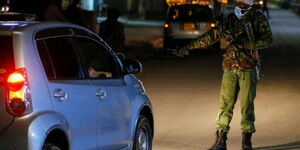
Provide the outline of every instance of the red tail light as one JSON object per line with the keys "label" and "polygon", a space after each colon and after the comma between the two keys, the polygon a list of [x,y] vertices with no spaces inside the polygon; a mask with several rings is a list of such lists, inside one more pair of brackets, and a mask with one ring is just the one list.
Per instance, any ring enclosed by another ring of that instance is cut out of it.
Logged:
{"label": "red tail light", "polygon": [[21,89],[24,85],[25,82],[25,78],[23,74],[19,72],[15,72],[11,74],[10,74],[7,80],[8,88],[13,91],[17,91]]}
{"label": "red tail light", "polygon": [[22,116],[27,114],[31,112],[31,103],[29,90],[27,74],[25,70],[26,69],[18,69],[9,75],[7,79],[6,101],[6,103],[7,111],[11,114],[15,116]]}

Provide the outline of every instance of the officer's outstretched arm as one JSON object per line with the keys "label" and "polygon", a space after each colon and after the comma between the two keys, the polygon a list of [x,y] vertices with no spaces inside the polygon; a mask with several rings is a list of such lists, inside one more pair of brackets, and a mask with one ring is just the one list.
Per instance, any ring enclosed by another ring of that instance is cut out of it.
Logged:
{"label": "officer's outstretched arm", "polygon": [[188,45],[183,48],[188,49],[190,50],[192,49],[203,48],[207,48],[207,47],[212,45],[219,41],[220,40],[221,26],[216,26],[218,27],[213,28],[202,35],[196,39],[191,41]]}
{"label": "officer's outstretched arm", "polygon": [[222,33],[224,26],[222,25],[218,25],[217,27],[213,28],[197,38],[198,39],[193,40],[188,44],[177,51],[172,53],[174,54],[183,57],[186,55],[189,55],[189,51],[193,49],[202,48],[207,48],[207,47],[212,45],[219,41],[220,41],[221,37],[223,37],[223,31]]}

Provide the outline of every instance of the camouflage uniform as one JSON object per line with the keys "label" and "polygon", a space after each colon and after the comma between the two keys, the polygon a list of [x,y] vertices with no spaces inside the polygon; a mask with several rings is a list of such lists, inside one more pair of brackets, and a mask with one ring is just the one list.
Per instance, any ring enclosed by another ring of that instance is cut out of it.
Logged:
{"label": "camouflage uniform", "polygon": [[243,132],[255,132],[255,128],[254,123],[255,119],[254,110],[254,104],[253,102],[256,94],[257,76],[255,70],[256,62],[251,54],[253,50],[248,48],[249,40],[247,34],[245,31],[244,24],[250,22],[252,26],[255,39],[255,43],[253,43],[255,50],[265,48],[271,44],[272,40],[272,34],[267,20],[263,14],[251,8],[240,20],[232,13],[225,18],[222,24],[212,29],[187,45],[185,49],[205,48],[219,41],[222,37],[229,43],[223,56],[223,75],[221,89],[221,94],[219,112],[216,123],[218,130],[228,131],[230,122],[232,118],[234,105],[238,96],[241,103],[241,109],[242,119],[241,124]]}

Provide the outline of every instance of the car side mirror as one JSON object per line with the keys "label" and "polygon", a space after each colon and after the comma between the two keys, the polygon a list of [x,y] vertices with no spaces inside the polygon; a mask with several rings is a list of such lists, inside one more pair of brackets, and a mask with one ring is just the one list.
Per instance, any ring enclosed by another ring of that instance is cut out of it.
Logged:
{"label": "car side mirror", "polygon": [[138,61],[136,60],[127,59],[123,60],[123,62],[124,70],[125,74],[134,74],[141,73],[142,71],[142,64]]}

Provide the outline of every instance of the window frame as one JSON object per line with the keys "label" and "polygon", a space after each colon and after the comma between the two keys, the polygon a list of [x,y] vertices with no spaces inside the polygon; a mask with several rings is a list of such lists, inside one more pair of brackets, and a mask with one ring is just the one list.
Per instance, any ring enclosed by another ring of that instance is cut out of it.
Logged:
{"label": "window frame", "polygon": [[[44,29],[43,29],[36,32],[34,37],[35,39],[35,45],[37,52],[38,58],[45,75],[49,82],[50,81],[74,80],[105,80],[124,79],[124,68],[122,62],[112,50],[100,37],[91,31],[83,28],[69,27],[49,27]],[[76,37],[81,37],[86,38],[90,40],[92,40],[97,43],[105,49],[109,55],[111,55],[115,64],[115,68],[118,73],[118,77],[116,78],[102,79],[98,79],[90,78],[88,74],[86,61],[79,47],[79,43],[77,42]],[[54,66],[50,54],[49,56],[49,51],[47,47],[46,48],[45,40],[53,38],[63,38],[65,37],[69,38],[69,39],[72,44],[73,49],[75,53],[78,64],[79,70],[79,78],[73,79],[75,78],[57,78],[56,75]],[[42,40],[43,44],[46,49],[47,53],[47,57],[49,57],[49,58],[51,69],[54,75],[54,78],[48,77],[41,58],[37,44],[37,43]],[[56,32],[59,31],[61,32]]]}
{"label": "window frame", "polygon": [[100,43],[100,45],[104,47],[114,58],[116,62],[120,68],[120,72],[123,73],[124,71],[124,67],[122,62],[117,56],[108,44],[100,37],[93,32],[90,31],[86,29],[81,28],[77,28],[71,27],[70,30],[71,28],[73,32],[75,37],[78,36],[84,36],[92,39],[99,43]]}
{"label": "window frame", "polygon": [[[37,51],[37,54],[39,58],[39,60],[45,74],[45,76],[48,80],[49,81],[53,81],[72,80],[83,80],[85,79],[82,67],[81,60],[79,57],[77,49],[74,44],[74,34],[72,30],[68,28],[64,27],[58,27],[54,28],[49,28],[38,31],[35,35],[35,43]],[[56,39],[59,38],[67,38],[67,41],[68,39],[70,43],[74,52],[79,70],[78,74],[78,78],[66,77],[57,77],[57,75],[56,70],[54,66],[53,59],[50,54],[49,50],[46,44],[46,40],[51,39]],[[40,51],[38,46],[38,42],[42,42],[43,46],[44,46],[47,57],[48,57],[51,68],[53,75],[53,77],[48,77],[46,70],[43,63],[42,59],[40,55]],[[48,33],[48,32],[52,30],[61,30],[70,31],[68,32],[73,34],[50,34],[50,37]]]}
{"label": "window frame", "polygon": [[[122,79],[124,78],[123,67],[122,63],[121,62],[118,58],[111,50],[105,42],[103,42],[103,40],[93,37],[88,36],[90,35],[84,34],[86,35],[80,34],[75,34],[74,37],[74,46],[75,44],[77,48],[76,48],[79,54],[80,58],[82,61],[81,65],[82,64],[83,65],[82,67],[85,78],[85,79],[92,80],[109,80]],[[114,66],[115,71],[116,69],[117,76],[115,77],[104,79],[106,78],[90,78],[88,74],[88,66],[86,63],[87,61],[85,57],[80,48],[80,45],[78,41],[77,42],[77,38],[84,38],[88,40],[92,41],[96,43],[100,46],[104,48],[107,53],[108,54],[113,58]]]}

